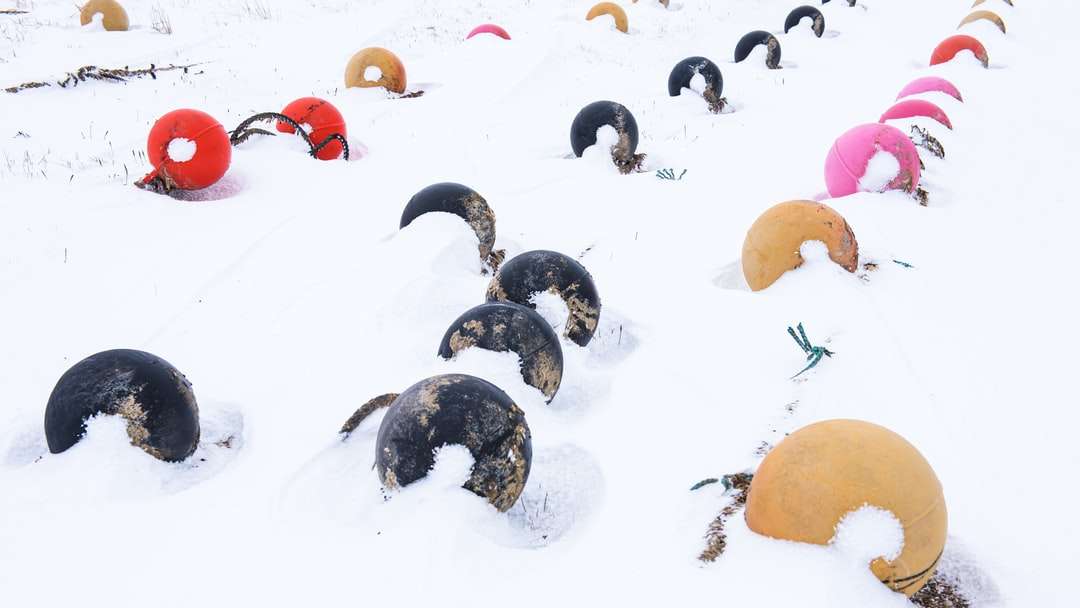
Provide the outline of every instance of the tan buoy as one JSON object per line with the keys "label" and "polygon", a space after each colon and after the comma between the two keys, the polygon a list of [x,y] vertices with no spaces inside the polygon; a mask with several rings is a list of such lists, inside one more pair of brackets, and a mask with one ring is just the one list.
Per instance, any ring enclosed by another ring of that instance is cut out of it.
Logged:
{"label": "tan buoy", "polygon": [[601,2],[592,7],[585,18],[590,21],[598,16],[609,15],[614,19],[616,29],[624,33],[628,33],[628,18],[624,10],[619,6],[611,2]]}
{"label": "tan buoy", "polygon": [[[349,60],[345,73],[346,87],[382,87],[392,92],[400,94],[405,92],[407,81],[405,68],[399,58],[391,52],[383,48],[377,47],[369,47],[358,52]],[[366,80],[365,71],[370,67],[376,67],[380,70],[381,74],[378,80]]]}
{"label": "tan buoy", "polygon": [[[973,3],[972,7],[978,6],[984,3],[987,0],[975,0],[974,5]],[[1003,0],[1004,2],[1010,6],[1014,6],[1013,1],[1014,0]]]}
{"label": "tan buoy", "polygon": [[91,23],[94,15],[101,14],[103,18],[103,26],[108,31],[127,31],[129,27],[129,18],[124,8],[115,0],[90,0],[81,8],[80,17],[80,23],[84,26]]}
{"label": "tan buoy", "polygon": [[958,26],[958,29],[967,24],[980,20],[988,20],[995,24],[1002,33],[1006,33],[1006,26],[1002,18],[992,11],[983,10],[973,12],[963,19]]}
{"label": "tan buoy", "polygon": [[742,264],[744,276],[752,290],[757,291],[767,288],[788,271],[799,267],[804,263],[799,249],[805,241],[821,241],[826,245],[831,259],[849,272],[855,272],[858,264],[858,245],[854,234],[844,218],[838,212],[823,204],[802,199],[778,204],[764,212],[753,224],[746,235],[742,252]]}
{"label": "tan buoy", "polygon": [[947,532],[947,512],[941,485],[930,465],[917,449],[900,436],[881,426],[857,420],[830,420],[809,425],[789,435],[766,456],[751,482],[745,514],[747,525],[756,533],[775,538],[822,545],[828,544],[835,534],[837,525],[845,515],[868,505],[889,511],[903,526],[904,540],[902,552],[891,562],[879,557],[870,563],[871,571],[893,590],[911,596],[931,578],[943,551]]}

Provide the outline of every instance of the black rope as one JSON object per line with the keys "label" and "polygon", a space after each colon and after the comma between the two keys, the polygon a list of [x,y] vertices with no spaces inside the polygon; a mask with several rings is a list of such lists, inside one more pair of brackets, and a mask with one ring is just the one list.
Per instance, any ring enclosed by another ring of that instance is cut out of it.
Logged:
{"label": "black rope", "polygon": [[230,132],[230,142],[234,147],[242,144],[254,134],[275,136],[276,134],[261,128],[251,127],[255,122],[276,120],[290,125],[309,147],[310,154],[313,158],[332,141],[337,141],[343,146],[343,157],[346,162],[349,158],[349,146],[345,137],[339,133],[334,133],[328,136],[325,140],[318,144],[314,143],[301,124],[286,115],[274,112],[265,112],[257,114],[243,121],[235,129]]}

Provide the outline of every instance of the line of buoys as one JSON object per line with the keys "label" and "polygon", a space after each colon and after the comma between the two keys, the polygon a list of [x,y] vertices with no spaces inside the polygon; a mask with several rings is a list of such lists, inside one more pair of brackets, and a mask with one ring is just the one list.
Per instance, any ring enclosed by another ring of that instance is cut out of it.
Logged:
{"label": "line of buoys", "polygon": [[931,466],[917,449],[897,434],[881,426],[857,420],[829,420],[804,427],[783,439],[765,458],[753,476],[746,503],[745,520],[750,529],[763,536],[826,546],[837,534],[837,527],[845,516],[866,506],[887,510],[903,527],[903,542],[899,554],[888,559],[878,557],[869,565],[875,576],[893,590],[911,597],[933,576],[946,542],[948,519],[942,487]]}
{"label": "line of buoys", "polygon": [[445,333],[439,348],[439,356],[445,359],[452,359],[460,351],[473,347],[499,352],[511,351],[519,355],[521,375],[527,384],[540,390],[550,402],[554,397],[561,383],[563,372],[563,356],[558,336],[548,323],[533,309],[516,303],[499,301],[481,304],[465,312],[452,323]]}
{"label": "line of buoys", "polygon": [[798,26],[803,19],[808,17],[811,18],[811,27],[816,37],[820,38],[824,34],[825,22],[824,17],[820,10],[813,6],[803,5],[791,11],[785,20],[784,29],[785,33]]}
{"label": "line of buoys", "polygon": [[125,9],[117,0],[89,0],[80,10],[80,23],[84,26],[90,24],[94,16],[100,14],[103,18],[103,26],[106,31],[127,31],[130,25],[128,15]]}
{"label": "line of buoys", "polygon": [[931,118],[952,130],[953,126],[947,114],[937,105],[921,99],[902,100],[896,103],[883,113],[879,119],[879,123],[883,123],[888,120],[918,117],[926,117]]}
{"label": "line of buoys", "polygon": [[837,212],[824,204],[802,200],[797,200],[778,204],[765,211],[752,225],[745,238],[742,251],[742,269],[748,284],[753,291],[760,291],[770,286],[786,272],[800,267],[804,263],[799,249],[805,241],[820,241],[826,245],[831,260],[849,272],[855,272],[858,264],[858,245],[855,235],[844,218]]}
{"label": "line of buoys", "polygon": [[619,6],[611,2],[600,2],[591,8],[586,16],[586,20],[590,21],[597,17],[608,15],[613,18],[616,29],[624,33],[628,33],[628,18],[624,10]]}
{"label": "line of buoys", "polygon": [[376,446],[376,468],[382,484],[390,490],[404,487],[426,476],[434,465],[436,450],[447,445],[461,445],[468,449],[475,461],[464,487],[487,500],[499,510],[505,512],[513,506],[523,491],[529,475],[532,458],[531,433],[523,412],[506,393],[490,382],[469,375],[451,374],[429,378],[412,385],[394,399],[380,425]]}
{"label": "line of buoys", "polygon": [[65,451],[83,439],[89,418],[100,415],[115,415],[125,419],[130,442],[157,459],[172,462],[183,461],[195,452],[200,436],[198,407],[190,384],[184,375],[166,361],[152,354],[134,350],[109,350],[87,357],[65,372],[54,387],[46,407],[44,423],[49,452],[56,454]]}
{"label": "line of buoys", "polygon": [[[311,130],[309,134],[310,139],[317,144],[325,141],[332,136],[336,134],[344,138],[348,136],[344,118],[338,109],[328,101],[314,97],[305,97],[293,101],[280,112],[301,125],[307,125]],[[331,140],[314,155],[321,160],[334,160],[340,157],[344,151],[343,145],[338,141]],[[280,133],[295,133],[295,129],[287,123],[278,120],[276,128]]]}
{"label": "line of buoys", "polygon": [[1005,24],[1002,18],[994,12],[986,10],[979,10],[972,13],[965,17],[958,26],[958,29],[963,26],[976,21],[984,20],[989,21],[995,25],[1003,34],[1007,33]]}
{"label": "line of buoys", "polygon": [[471,30],[465,39],[470,39],[480,34],[490,34],[509,41],[511,38],[507,31],[503,28],[495,24],[487,23],[478,26]]}
{"label": "line of buoys", "polygon": [[781,47],[778,39],[771,33],[761,30],[757,30],[744,35],[737,44],[734,54],[734,59],[736,63],[741,62],[747,58],[756,46],[761,45],[765,46],[767,50],[765,64],[770,69],[780,69]]}
{"label": "line of buoys", "polygon": [[481,261],[493,269],[497,269],[505,252],[497,252],[494,248],[496,237],[496,219],[494,213],[482,195],[467,186],[449,181],[428,186],[417,193],[410,199],[402,213],[399,228],[403,229],[418,217],[426,213],[441,212],[454,214],[466,221],[476,234],[479,242],[478,247]]}
{"label": "line of buoys", "polygon": [[945,63],[954,59],[956,55],[962,51],[970,51],[982,64],[984,68],[989,66],[989,57],[986,48],[978,39],[968,35],[959,34],[948,37],[937,46],[932,53],[930,62],[931,66]]}
{"label": "line of buoys", "polygon": [[600,297],[592,277],[582,265],[571,257],[554,251],[536,250],[520,254],[506,262],[496,273],[487,289],[486,296],[487,302],[506,301],[534,308],[532,297],[539,293],[551,293],[561,298],[567,306],[569,314],[564,331],[566,337],[583,348],[590,342],[598,326],[601,308]]}
{"label": "line of buoys", "polygon": [[947,80],[943,78],[934,76],[929,76],[916,79],[905,86],[896,97],[896,100],[922,93],[933,92],[940,92],[950,96],[958,101],[963,102],[963,98],[957,87]]}
{"label": "line of buoys", "polygon": [[[359,51],[350,58],[345,71],[345,79],[346,87],[358,87],[362,88],[379,87],[398,94],[402,94],[406,91],[407,79],[404,65],[396,55],[388,50],[380,47],[369,47]],[[366,73],[371,68],[377,68],[380,76],[374,80],[369,80]]]}
{"label": "line of buoys", "polygon": [[[836,198],[862,191],[873,191],[900,190],[915,194],[920,178],[920,160],[915,146],[907,135],[892,126],[874,123],[854,127],[837,138],[830,150],[825,163],[825,175],[827,188],[830,196]],[[870,162],[879,154],[888,154],[895,160],[897,170],[892,178],[883,184],[885,177],[875,174]]]}

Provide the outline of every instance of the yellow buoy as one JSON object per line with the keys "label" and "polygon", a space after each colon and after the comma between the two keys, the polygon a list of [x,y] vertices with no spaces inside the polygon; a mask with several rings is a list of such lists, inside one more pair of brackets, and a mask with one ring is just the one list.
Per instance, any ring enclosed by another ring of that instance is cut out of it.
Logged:
{"label": "yellow buoy", "polygon": [[612,16],[614,20],[616,29],[624,33],[628,33],[628,19],[624,10],[619,6],[611,2],[601,2],[591,8],[586,17],[587,20],[591,20],[599,16],[606,15]]}
{"label": "yellow buoy", "polygon": [[80,17],[80,23],[84,26],[90,23],[95,15],[99,14],[103,15],[103,26],[108,31],[127,31],[129,27],[129,18],[124,8],[115,0],[90,0],[81,8]]}
{"label": "yellow buoy", "polygon": [[[382,87],[390,91],[401,94],[405,92],[407,81],[405,69],[399,58],[391,52],[383,48],[377,47],[369,47],[358,52],[351,58],[346,67],[345,76],[346,87]],[[377,67],[381,73],[377,80],[368,80],[365,75],[366,70],[371,67]]]}
{"label": "yellow buoy", "polygon": [[759,534],[785,540],[825,545],[835,536],[837,524],[848,514],[865,506],[873,506],[890,512],[904,528],[903,550],[892,562],[880,557],[870,563],[871,571],[890,588],[910,596],[919,590],[933,575],[944,548],[947,530],[947,512],[941,485],[930,465],[914,446],[895,433],[881,426],[857,420],[830,420],[809,425],[789,435],[768,454],[754,476],[748,494],[745,518],[750,529]]}
{"label": "yellow buoy", "polygon": [[742,264],[744,275],[751,289],[757,291],[767,288],[788,271],[799,267],[804,263],[799,249],[805,241],[821,241],[826,245],[831,259],[849,272],[856,272],[858,261],[858,245],[854,234],[844,218],[833,209],[823,204],[804,200],[797,200],[778,204],[764,212],[752,225],[745,238],[742,253]]}

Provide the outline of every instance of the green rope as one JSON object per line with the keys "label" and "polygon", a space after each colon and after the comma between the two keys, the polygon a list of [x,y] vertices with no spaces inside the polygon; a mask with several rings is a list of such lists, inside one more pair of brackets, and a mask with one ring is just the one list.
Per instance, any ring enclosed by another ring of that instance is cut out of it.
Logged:
{"label": "green rope", "polygon": [[677,177],[675,174],[673,169],[668,168],[664,168],[657,171],[656,176],[660,179],[676,181],[681,181],[683,177],[687,171],[685,168]]}
{"label": "green rope", "polygon": [[897,264],[910,269],[915,267],[911,264],[899,260],[893,259],[892,261]]}
{"label": "green rope", "polygon": [[826,356],[831,358],[835,353],[822,346],[813,346],[810,342],[801,323],[797,325],[798,335],[795,329],[788,327],[787,332],[807,355],[807,360],[809,364],[792,378],[796,378],[817,365]]}

